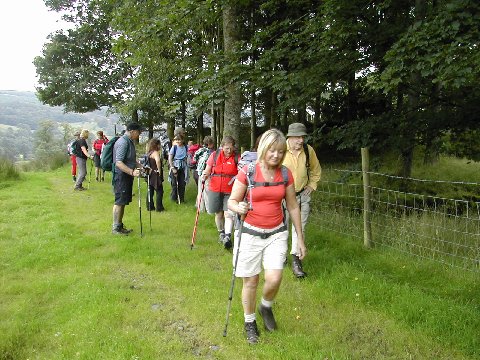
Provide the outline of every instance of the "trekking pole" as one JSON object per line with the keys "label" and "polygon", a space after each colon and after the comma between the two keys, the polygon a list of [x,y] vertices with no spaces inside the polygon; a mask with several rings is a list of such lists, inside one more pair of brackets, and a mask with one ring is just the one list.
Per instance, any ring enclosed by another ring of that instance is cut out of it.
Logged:
{"label": "trekking pole", "polygon": [[138,183],[138,194],[139,212],[140,230],[140,236],[143,237],[143,228],[141,210],[141,200],[142,202],[141,195],[140,181],[140,177],[141,176],[137,177]]}
{"label": "trekking pole", "polygon": [[232,276],[231,284],[229,292],[227,308],[225,326],[223,333],[223,337],[227,337],[227,329],[229,321],[229,318],[231,307],[233,295],[235,281],[236,275],[236,271],[238,260],[239,255],[242,236],[243,228],[243,226],[245,215],[243,215],[240,220],[240,222],[238,234],[238,242],[236,255],[233,269]]}
{"label": "trekking pole", "polygon": [[194,227],[191,242],[191,250],[193,249],[195,241],[196,233],[198,222],[200,210],[205,184],[205,180],[202,180],[201,192],[200,195],[197,205],[197,209],[196,214]]}
{"label": "trekking pole", "polygon": [[181,203],[180,198],[179,190],[178,173],[178,169],[176,174],[175,175],[176,183],[177,197],[177,201],[179,205]]}
{"label": "trekking pole", "polygon": [[90,187],[91,177],[93,166],[93,161],[94,160],[90,159],[91,160],[91,164],[89,174],[88,187],[87,185],[88,190]]}
{"label": "trekking pole", "polygon": [[152,231],[152,205],[151,197],[150,180],[150,173],[151,169],[149,169],[149,171],[147,175],[147,193],[149,208],[148,206],[149,214],[149,219],[150,231]]}

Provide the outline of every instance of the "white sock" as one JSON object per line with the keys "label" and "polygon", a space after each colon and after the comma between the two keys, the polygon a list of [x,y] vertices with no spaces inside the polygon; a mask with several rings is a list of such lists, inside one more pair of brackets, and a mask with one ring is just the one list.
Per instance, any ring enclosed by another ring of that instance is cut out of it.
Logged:
{"label": "white sock", "polygon": [[250,314],[244,314],[244,318],[246,323],[250,323],[256,320],[256,314],[254,313]]}
{"label": "white sock", "polygon": [[273,301],[269,301],[265,300],[262,296],[261,302],[262,306],[266,307],[271,308],[273,304]]}

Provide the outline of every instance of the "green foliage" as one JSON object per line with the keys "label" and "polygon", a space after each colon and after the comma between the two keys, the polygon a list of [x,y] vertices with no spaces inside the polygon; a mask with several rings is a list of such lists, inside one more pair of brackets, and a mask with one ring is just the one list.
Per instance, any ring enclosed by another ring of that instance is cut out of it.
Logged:
{"label": "green foliage", "polygon": [[20,174],[16,167],[15,166],[10,160],[3,157],[0,157],[0,181],[17,180],[20,178]]}
{"label": "green foliage", "polygon": [[447,154],[461,158],[463,157],[479,162],[480,160],[480,130],[475,129],[473,130],[466,130],[462,132],[453,132],[446,135],[444,140],[444,150]]}

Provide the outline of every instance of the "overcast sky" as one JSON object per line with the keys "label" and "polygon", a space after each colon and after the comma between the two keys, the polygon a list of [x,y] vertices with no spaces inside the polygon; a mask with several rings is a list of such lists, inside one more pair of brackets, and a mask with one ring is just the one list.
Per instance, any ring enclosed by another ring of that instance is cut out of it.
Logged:
{"label": "overcast sky", "polygon": [[45,6],[43,0],[0,0],[0,90],[22,90],[35,91],[36,77],[35,67],[32,62],[35,56],[41,55],[42,47],[45,42],[48,35],[56,30],[62,28],[62,24],[60,21],[60,14],[53,12],[49,12]]}

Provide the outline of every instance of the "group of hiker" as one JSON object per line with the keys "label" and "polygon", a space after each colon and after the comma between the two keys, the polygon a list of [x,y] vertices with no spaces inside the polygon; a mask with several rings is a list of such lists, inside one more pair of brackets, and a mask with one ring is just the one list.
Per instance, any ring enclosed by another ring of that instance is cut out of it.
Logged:
{"label": "group of hiker", "polygon": [[[259,309],[266,331],[274,331],[277,327],[272,308],[273,302],[281,283],[288,252],[289,222],[292,226],[291,259],[293,273],[298,279],[306,276],[302,263],[307,251],[303,233],[309,216],[311,195],[321,177],[321,168],[314,149],[305,143],[306,127],[301,123],[294,123],[289,126],[287,135],[276,129],[268,130],[260,136],[254,148],[239,156],[233,136],[225,136],[218,149],[214,150],[214,140],[210,135],[204,138],[202,146],[185,145],[185,129],[179,128],[175,129],[173,141],[168,151],[168,179],[171,185],[171,200],[180,203],[185,202],[185,189],[191,171],[198,190],[196,201],[197,212],[204,209],[210,214],[214,214],[219,242],[228,250],[233,247],[234,277],[243,278],[242,299],[246,337],[250,344],[258,343],[259,333],[256,321],[256,296],[260,273],[263,267],[265,277]],[[135,146],[143,129],[139,123],[128,123],[125,134],[115,139],[112,154],[112,161],[114,200],[112,234],[127,235],[133,230],[125,228],[123,221],[125,206],[132,201],[133,182],[135,177],[148,175],[147,211],[163,211],[163,153],[160,139],[152,138],[147,144],[143,163],[137,161]],[[84,129],[80,134],[77,143],[81,152],[76,157],[78,173],[74,190],[81,189],[86,173],[86,161],[89,156],[87,143],[88,131]],[[97,180],[103,181],[104,175],[101,171],[95,173]],[[95,159],[99,145],[94,143],[95,154],[90,158]]]}
{"label": "group of hiker", "polygon": [[87,142],[89,135],[89,131],[85,129],[81,131],[76,131],[74,134],[74,138],[67,146],[67,152],[70,157],[71,163],[71,172],[73,180],[75,183],[74,191],[82,191],[86,190],[83,184],[87,174],[87,160],[91,158],[95,166],[95,175],[96,181],[104,181],[104,176],[105,172],[100,168],[100,156],[103,148],[109,141],[102,131],[97,131],[97,138],[92,142],[93,155],[90,155],[88,151],[89,148]]}

